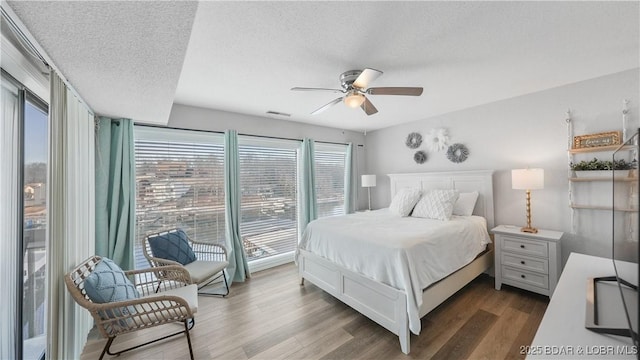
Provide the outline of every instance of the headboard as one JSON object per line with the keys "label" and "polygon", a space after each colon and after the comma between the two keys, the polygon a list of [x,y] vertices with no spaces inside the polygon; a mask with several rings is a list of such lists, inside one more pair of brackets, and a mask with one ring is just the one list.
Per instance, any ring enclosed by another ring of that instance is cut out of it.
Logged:
{"label": "headboard", "polygon": [[473,214],[485,217],[487,222],[488,229],[495,227],[494,216],[493,191],[492,177],[494,170],[481,170],[479,171],[465,171],[443,172],[417,173],[393,174],[388,174],[390,180],[391,200],[401,188],[419,188],[423,190],[434,189],[453,189],[463,192],[467,192],[478,191],[479,195]]}

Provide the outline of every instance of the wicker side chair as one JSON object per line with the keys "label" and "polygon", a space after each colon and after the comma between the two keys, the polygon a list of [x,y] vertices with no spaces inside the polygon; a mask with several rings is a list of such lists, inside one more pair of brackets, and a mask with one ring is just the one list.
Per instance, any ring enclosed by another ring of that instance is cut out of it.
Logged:
{"label": "wicker side chair", "polygon": [[[134,285],[140,298],[130,300],[104,303],[94,303],[88,296],[84,288],[85,280],[94,272],[97,265],[103,259],[98,256],[92,256],[70,272],[65,275],[65,283],[68,290],[76,302],[90,312],[100,333],[108,340],[99,358],[104,358],[105,353],[114,356],[176,335],[185,334],[187,339],[191,359],[193,360],[193,353],[189,331],[195,324],[194,316],[198,306],[196,285],[191,283],[189,274],[183,267],[174,265],[148,269],[125,271],[125,275],[134,281]],[[182,322],[185,329],[151,341],[112,353],[110,348],[115,338],[119,335],[174,322]]]}
{"label": "wicker side chair", "polygon": [[[217,244],[194,241],[186,235],[182,229],[176,228],[168,230],[148,234],[144,237],[143,242],[144,255],[152,268],[169,265],[177,265],[184,266],[190,274],[191,282],[198,285],[199,295],[216,296],[226,297],[229,293],[229,288],[226,276],[225,269],[229,265],[227,251],[224,246]],[[149,239],[157,239],[161,240],[165,239],[170,235],[179,233],[186,238],[188,243],[196,257],[196,261],[183,265],[175,261],[158,257],[154,257]],[[202,291],[202,289],[220,278],[222,277],[225,287],[225,293],[214,293]]]}

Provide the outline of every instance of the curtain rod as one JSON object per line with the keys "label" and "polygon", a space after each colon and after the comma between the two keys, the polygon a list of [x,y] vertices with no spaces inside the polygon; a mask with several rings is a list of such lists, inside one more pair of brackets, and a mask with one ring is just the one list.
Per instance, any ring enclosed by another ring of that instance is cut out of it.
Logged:
{"label": "curtain rod", "polygon": [[49,65],[45,58],[42,56],[20,27],[8,13],[4,7],[1,7],[1,10],[3,19],[7,21],[9,29],[11,30],[16,38],[21,44],[26,51],[32,56],[36,58],[41,62],[47,67],[49,67]]}
{"label": "curtain rod", "polygon": [[[224,134],[224,132],[222,131],[196,129],[194,129],[175,127],[161,125],[151,124],[143,124],[134,122],[134,125],[139,126],[165,129],[176,130],[194,131],[198,132],[211,133]],[[302,141],[302,139],[291,138],[270,136],[250,134],[238,133],[238,135],[244,136],[259,137],[271,139],[285,140],[296,141]],[[349,145],[346,143],[335,142],[323,141],[318,141],[314,140],[314,142],[327,144],[344,145]],[[355,144],[359,147],[364,147],[364,144]]]}
{"label": "curtain rod", "polygon": [[[55,64],[50,57],[35,38],[9,5],[3,0],[0,3],[0,15],[2,19],[6,20],[8,26],[24,50],[26,51],[43,63],[43,64],[50,72],[54,71],[61,79],[65,85],[71,92],[89,111],[93,116],[95,113],[88,103],[83,99],[65,76]],[[48,74],[49,78],[52,75]]]}

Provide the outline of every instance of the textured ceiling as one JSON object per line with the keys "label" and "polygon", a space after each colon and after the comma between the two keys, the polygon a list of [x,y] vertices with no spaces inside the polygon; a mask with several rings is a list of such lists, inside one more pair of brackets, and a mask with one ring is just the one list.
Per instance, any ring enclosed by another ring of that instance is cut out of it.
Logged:
{"label": "textured ceiling", "polygon": [[[607,2],[253,2],[202,2],[199,7],[174,102],[264,116],[268,110],[290,113],[293,120],[346,129],[371,130],[411,121],[636,67],[639,62],[639,2],[615,3]],[[379,113],[367,117],[361,109],[348,108],[341,103],[318,115],[309,114],[338,95],[331,93],[294,92],[289,90],[293,86],[335,88],[339,86],[338,75],[344,71],[367,67],[383,70],[384,74],[372,86],[423,86],[425,91],[421,97],[369,96]]]}
{"label": "textured ceiling", "polygon": [[8,1],[9,5],[23,22],[67,79],[94,111],[101,115],[130,118],[144,122],[167,123],[198,4],[197,2],[124,1]]}
{"label": "textured ceiling", "polygon": [[[166,123],[171,102],[261,116],[270,110],[292,114],[289,120],[353,130],[373,130],[621,71],[639,66],[639,2],[287,2],[238,2],[202,1],[197,6],[192,2],[104,2],[100,1],[52,2],[10,2],[11,6],[78,91],[97,112],[128,117],[143,121]],[[379,113],[368,117],[359,109],[351,109],[339,104],[320,114],[311,116],[312,111],[337,97],[334,93],[292,92],[291,86],[338,88],[338,75],[344,71],[366,67],[385,71],[371,86],[421,86],[425,89],[422,97],[369,96]]]}

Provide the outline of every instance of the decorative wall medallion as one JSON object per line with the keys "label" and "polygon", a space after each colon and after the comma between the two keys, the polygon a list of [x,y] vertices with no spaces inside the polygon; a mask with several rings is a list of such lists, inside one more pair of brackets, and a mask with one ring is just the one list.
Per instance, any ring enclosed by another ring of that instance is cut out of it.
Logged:
{"label": "decorative wall medallion", "polygon": [[414,155],[414,161],[418,164],[422,164],[426,162],[427,158],[427,153],[423,151],[417,151]]}
{"label": "decorative wall medallion", "polygon": [[422,143],[422,137],[419,133],[415,132],[413,132],[408,135],[405,143],[407,147],[411,149],[415,149],[419,147]]}
{"label": "decorative wall medallion", "polygon": [[447,157],[451,162],[458,163],[464,162],[467,158],[469,154],[468,148],[464,144],[456,143],[448,147],[447,153]]}
{"label": "decorative wall medallion", "polygon": [[440,151],[446,149],[449,141],[448,133],[447,129],[441,128],[436,129],[432,129],[429,133],[425,139],[429,150],[434,151]]}

